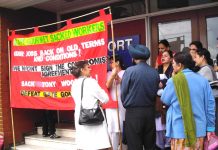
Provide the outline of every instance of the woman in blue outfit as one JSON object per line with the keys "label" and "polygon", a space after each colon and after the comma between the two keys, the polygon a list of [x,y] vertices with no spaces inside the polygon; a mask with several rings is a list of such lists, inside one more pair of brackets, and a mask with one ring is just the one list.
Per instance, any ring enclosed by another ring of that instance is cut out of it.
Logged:
{"label": "woman in blue outfit", "polygon": [[[198,72],[198,73],[207,79],[210,83],[213,83],[213,85],[211,84],[211,87],[215,89],[217,89],[217,85],[215,85],[213,81],[215,81],[217,80],[216,71],[215,73],[213,66],[214,68],[213,59],[212,61],[210,53],[207,49],[203,48],[202,49],[198,49],[196,52],[196,56],[194,60],[196,64],[200,69]],[[217,93],[218,92],[214,91],[214,95],[216,100],[216,118],[218,117],[218,100]],[[216,119],[215,127],[215,130],[217,136],[218,134],[218,119]]]}
{"label": "woman in blue outfit", "polygon": [[203,150],[203,142],[205,135],[209,139],[211,135],[215,130],[215,102],[211,87],[206,79],[200,75],[192,71],[193,66],[192,59],[190,54],[180,52],[174,55],[173,63],[173,67],[175,74],[171,79],[169,79],[161,97],[162,102],[169,106],[167,113],[166,136],[171,138],[171,149],[174,150],[180,149],[179,150],[187,149],[186,150],[198,149]]}

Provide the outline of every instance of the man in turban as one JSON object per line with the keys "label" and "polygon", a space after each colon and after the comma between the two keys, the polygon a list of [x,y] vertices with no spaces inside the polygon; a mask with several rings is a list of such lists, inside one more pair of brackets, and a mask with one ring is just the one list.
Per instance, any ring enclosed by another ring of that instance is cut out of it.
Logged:
{"label": "man in turban", "polygon": [[128,50],[136,65],[129,67],[125,72],[122,79],[121,88],[121,98],[123,105],[126,109],[126,114],[125,129],[126,137],[128,148],[128,150],[140,150],[147,149],[151,150],[155,149],[155,142],[156,138],[155,133],[156,133],[155,124],[155,104],[156,94],[158,90],[158,86],[160,81],[158,72],[153,68],[146,63],[150,56],[150,51],[146,46],[142,45],[130,45]]}

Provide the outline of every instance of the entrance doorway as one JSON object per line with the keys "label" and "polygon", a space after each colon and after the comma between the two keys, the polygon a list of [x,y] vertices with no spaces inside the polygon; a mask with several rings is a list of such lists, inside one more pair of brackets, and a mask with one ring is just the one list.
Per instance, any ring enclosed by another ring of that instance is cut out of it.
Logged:
{"label": "entrance doorway", "polygon": [[169,42],[171,46],[171,50],[178,52],[178,51],[182,51],[184,47],[188,47],[190,42],[196,40],[200,40],[203,44],[204,47],[209,49],[208,50],[211,52],[211,56],[214,60],[218,52],[218,49],[216,48],[218,35],[218,16],[217,7],[213,7],[215,8],[211,8],[189,11],[185,12],[181,12],[170,14],[153,17],[151,19],[151,39],[152,59],[152,65],[154,65],[158,50],[157,48],[158,46],[158,41],[163,39],[167,39]]}

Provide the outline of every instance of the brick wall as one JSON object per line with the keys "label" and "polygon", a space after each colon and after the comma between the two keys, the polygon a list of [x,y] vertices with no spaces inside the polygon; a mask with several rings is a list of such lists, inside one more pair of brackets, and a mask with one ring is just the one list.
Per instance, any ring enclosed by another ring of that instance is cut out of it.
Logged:
{"label": "brick wall", "polygon": [[[2,96],[1,92],[0,93],[0,135],[1,135],[5,134],[3,132],[3,121],[2,106]],[[2,20],[1,22],[1,16],[0,19],[0,34],[1,32],[1,24]],[[2,76],[0,73],[0,82],[1,84],[1,76]],[[2,87],[0,86],[0,91],[3,91],[2,90]],[[0,67],[0,72],[1,72],[2,69]],[[0,42],[1,40],[1,34],[0,36]],[[1,49],[0,51],[0,57],[1,55]],[[1,46],[1,41],[0,43],[0,48]],[[1,66],[1,60],[0,62],[0,66]]]}
{"label": "brick wall", "polygon": [[[13,29],[30,27],[50,23],[56,21],[56,14],[51,13],[38,10],[38,9],[29,8],[23,10],[17,11],[13,11],[4,9],[0,9],[0,134],[4,134],[4,140],[6,148],[13,143],[12,132],[11,118],[10,99],[10,92],[9,67],[8,50],[7,29]],[[40,110],[22,109],[13,109],[14,121],[14,127],[15,131],[16,143],[23,141],[23,134],[29,132],[34,131],[35,123],[41,120],[42,113]],[[55,27],[51,27],[45,30],[49,31],[53,31]]]}

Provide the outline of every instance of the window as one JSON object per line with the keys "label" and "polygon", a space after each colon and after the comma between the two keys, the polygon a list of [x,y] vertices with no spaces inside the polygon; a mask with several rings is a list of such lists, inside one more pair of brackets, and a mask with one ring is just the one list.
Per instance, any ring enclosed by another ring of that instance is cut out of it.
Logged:
{"label": "window", "polygon": [[216,47],[218,43],[218,17],[210,17],[212,18],[208,18],[206,19],[207,27],[207,34],[208,50],[210,51],[211,55],[212,58],[215,59],[217,54],[218,54],[218,48]]}
{"label": "window", "polygon": [[150,12],[155,12],[169,9],[173,9],[178,8],[191,6],[203,4],[215,2],[217,2],[217,0],[152,0],[148,1],[150,2]]}
{"label": "window", "polygon": [[188,47],[190,42],[191,42],[191,20],[181,20],[177,21],[164,23],[158,23],[159,38],[160,39],[158,40],[167,39],[170,44],[171,48],[170,49],[177,52],[180,51],[182,51],[184,47]]}

